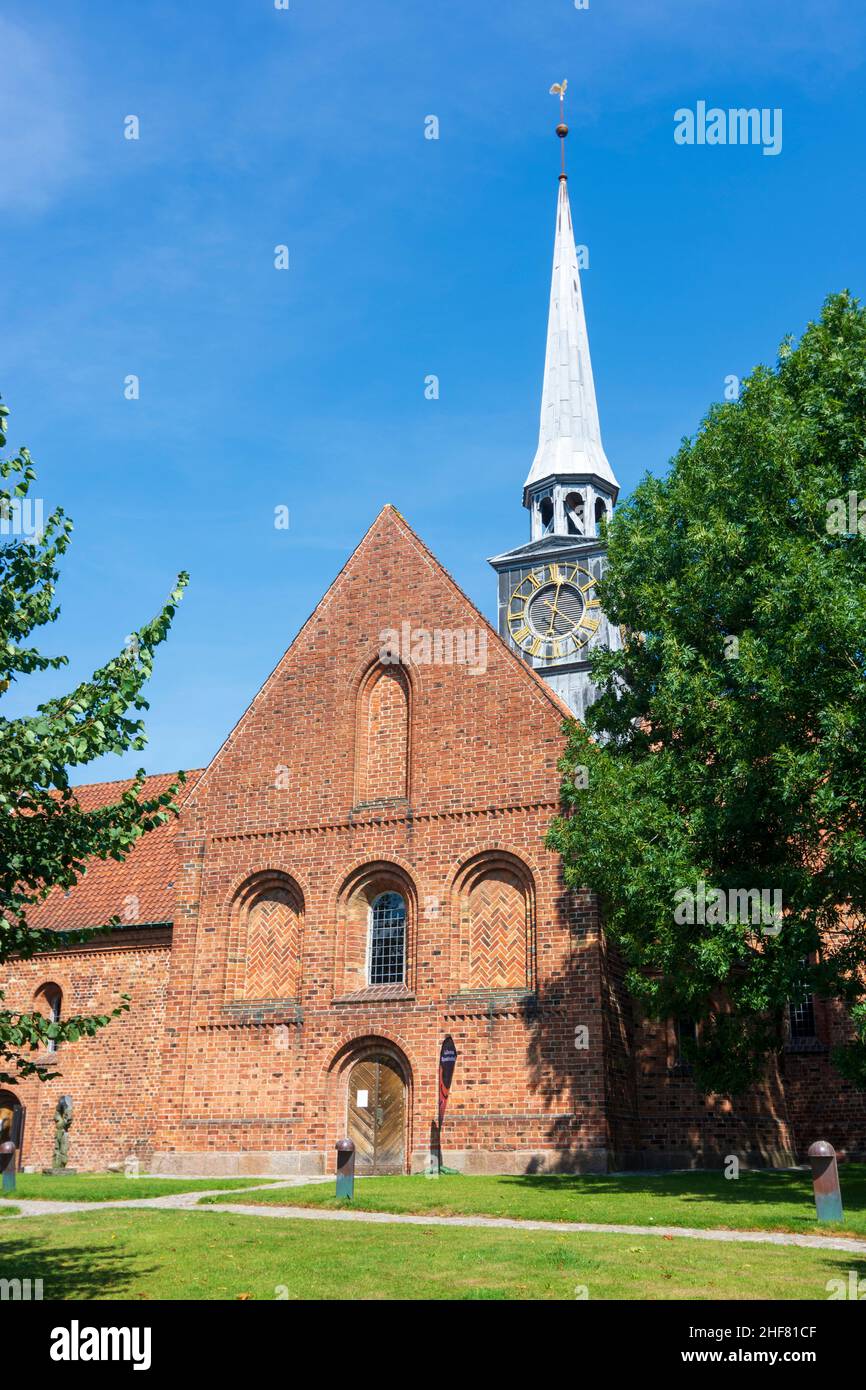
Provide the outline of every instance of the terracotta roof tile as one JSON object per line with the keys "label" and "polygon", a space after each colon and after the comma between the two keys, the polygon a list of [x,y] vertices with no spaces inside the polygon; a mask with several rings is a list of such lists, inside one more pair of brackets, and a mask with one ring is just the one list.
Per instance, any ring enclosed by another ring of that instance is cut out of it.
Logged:
{"label": "terracotta roof tile", "polygon": [[[177,825],[172,817],[167,823],[143,835],[124,862],[94,859],[77,885],[67,892],[55,887],[43,902],[28,913],[28,925],[42,929],[74,929],[104,925],[115,913],[129,926],[172,921],[174,913],[174,886],[177,862],[174,841]],[[127,780],[87,784],[73,788],[83,809],[90,810],[117,801],[135,780]],[[154,775],[146,779],[140,796],[145,799],[163,792],[176,781],[176,773]],[[178,801],[186,796],[201,774],[199,769],[187,774],[187,784],[179,793]]]}

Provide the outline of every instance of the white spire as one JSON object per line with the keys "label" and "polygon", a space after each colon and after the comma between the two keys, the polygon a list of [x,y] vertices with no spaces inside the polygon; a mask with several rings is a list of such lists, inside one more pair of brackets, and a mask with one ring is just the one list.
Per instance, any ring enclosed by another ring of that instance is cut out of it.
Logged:
{"label": "white spire", "polygon": [[599,421],[566,178],[560,177],[546,356],[538,449],[525,484],[525,489],[553,475],[595,475],[618,491],[618,485],[601,443]]}

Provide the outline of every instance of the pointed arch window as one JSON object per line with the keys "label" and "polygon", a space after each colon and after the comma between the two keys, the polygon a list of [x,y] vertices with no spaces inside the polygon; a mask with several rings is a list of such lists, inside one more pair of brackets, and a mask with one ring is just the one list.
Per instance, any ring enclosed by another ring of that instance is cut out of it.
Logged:
{"label": "pointed arch window", "polygon": [[384,892],[374,899],[370,909],[368,984],[374,985],[403,983],[405,971],[406,905],[401,894],[394,892]]}

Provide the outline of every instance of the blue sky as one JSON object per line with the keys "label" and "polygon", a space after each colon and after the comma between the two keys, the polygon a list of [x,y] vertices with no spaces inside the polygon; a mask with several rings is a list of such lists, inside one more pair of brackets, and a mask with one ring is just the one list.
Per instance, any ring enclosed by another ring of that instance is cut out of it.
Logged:
{"label": "blue sky", "polygon": [[[581,11],[569,0],[291,0],[288,12],[265,0],[212,0],[206,5],[67,0],[61,8],[6,2],[0,11],[3,331],[0,343],[0,392],[11,411],[10,443],[32,448],[46,505],[63,504],[77,526],[61,579],[62,620],[44,633],[42,646],[70,654],[66,673],[26,680],[4,703],[9,716],[88,674],[158,607],[182,567],[193,579],[149,689],[149,771],[207,763],[385,501],[394,503],[483,610],[495,616],[495,577],[485,558],[529,538],[520,490],[536,444],[559,156],[551,82],[569,77],[569,182],[577,239],[590,249],[584,289],[605,448],[626,494],[646,469],[658,473],[732,375],[772,358],[784,333],[798,333],[832,290],[866,291],[863,89],[866,11],[843,0],[593,0]],[[697,104],[782,108],[783,151],[674,144],[674,111]],[[127,775],[143,757],[93,763],[77,780]],[[274,270],[275,245],[289,246],[290,270]],[[140,140],[124,140],[125,116],[139,116]],[[290,508],[290,530],[274,529],[274,507]],[[140,377],[140,400],[124,399],[127,375]],[[424,399],[427,375],[440,377],[440,399]],[[426,116],[439,117],[440,139],[424,139]]]}

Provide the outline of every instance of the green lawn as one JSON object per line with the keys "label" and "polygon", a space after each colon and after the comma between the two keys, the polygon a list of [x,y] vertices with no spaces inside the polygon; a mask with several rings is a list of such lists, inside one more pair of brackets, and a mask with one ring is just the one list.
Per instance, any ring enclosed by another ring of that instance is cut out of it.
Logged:
{"label": "green lawn", "polygon": [[[615,1223],[633,1225],[666,1225],[849,1235],[866,1236],[866,1165],[846,1165],[841,1177],[846,1216],[844,1227],[818,1225],[809,1173],[783,1171],[743,1172],[737,1180],[726,1180],[721,1172],[698,1172],[637,1175],[450,1177],[392,1177],[359,1179],[353,1204],[336,1200],[332,1184],[312,1185],[287,1190],[251,1192],[243,1201],[256,1204],[301,1205],[336,1209],[350,1207],[399,1213],[476,1214],[531,1219]],[[232,1201],[226,1197],[211,1199],[216,1202]]]}
{"label": "green lawn", "polygon": [[16,1215],[19,1213],[19,1208],[12,1206],[6,1206],[4,1207],[0,1207],[0,1217]]}
{"label": "green lawn", "polygon": [[45,1299],[353,1299],[574,1300],[585,1287],[590,1299],[827,1299],[827,1280],[866,1275],[866,1259],[828,1251],[713,1243],[687,1239],[545,1233],[504,1230],[355,1225],[323,1221],[266,1220],[213,1211],[96,1211],[57,1218],[30,1218],[6,1224],[0,1237],[0,1278],[43,1278]]}
{"label": "green lawn", "polygon": [[197,1191],[238,1189],[254,1185],[263,1179],[214,1179],[150,1178],[143,1176],[135,1179],[126,1177],[123,1173],[87,1173],[56,1176],[38,1173],[18,1173],[16,1177],[16,1189],[11,1199],[31,1199],[85,1201],[101,1201],[135,1199]]}

